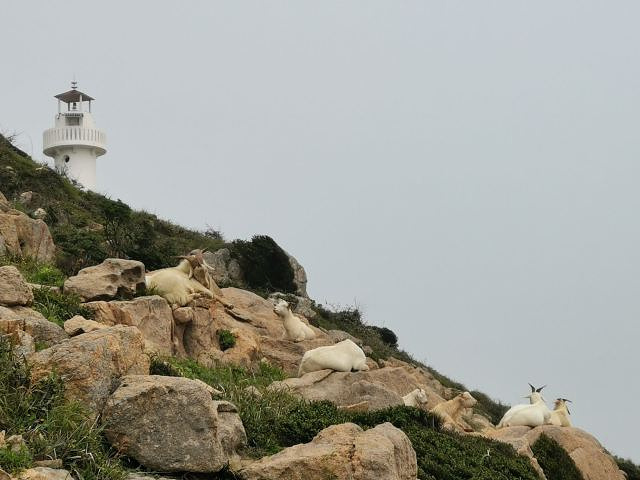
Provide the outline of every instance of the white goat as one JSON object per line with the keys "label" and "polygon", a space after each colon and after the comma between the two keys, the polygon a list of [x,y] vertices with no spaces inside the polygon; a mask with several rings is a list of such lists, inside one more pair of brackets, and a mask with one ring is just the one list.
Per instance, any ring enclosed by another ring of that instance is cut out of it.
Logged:
{"label": "white goat", "polygon": [[551,413],[548,423],[552,425],[567,427],[571,427],[572,425],[570,418],[570,412],[566,403],[572,401],[567,399],[562,398],[558,398],[555,402],[554,409]]}
{"label": "white goat", "polygon": [[285,331],[288,338],[293,341],[296,342],[315,338],[316,334],[312,329],[299,318],[293,314],[287,301],[281,300],[274,306],[274,311],[279,317],[283,319]]}
{"label": "white goat", "polygon": [[497,426],[499,428],[514,426],[525,426],[536,427],[548,423],[551,413],[546,404],[544,399],[540,393],[544,386],[537,389],[530,384],[532,392],[523,398],[530,398],[530,404],[526,405],[524,404],[512,406],[505,414]]}
{"label": "white goat", "polygon": [[369,370],[363,350],[351,340],[347,339],[330,346],[323,346],[308,351],[304,354],[300,364],[298,376],[302,376],[306,373],[327,369],[345,372],[365,370]]}
{"label": "white goat", "polygon": [[196,261],[192,256],[180,256],[180,263],[175,267],[166,268],[151,272],[145,276],[145,281],[147,289],[156,289],[159,295],[163,296],[173,308],[184,306],[196,299],[204,297],[214,298],[213,292],[199,282],[193,276],[193,270],[191,262]]}
{"label": "white goat", "polygon": [[411,392],[404,396],[403,399],[405,406],[417,407],[418,408],[427,403],[428,399],[426,392],[421,388],[416,388]]}
{"label": "white goat", "polygon": [[445,427],[459,427],[459,423],[464,409],[471,408],[478,402],[470,393],[465,391],[452,399],[438,404],[430,412],[440,417]]}

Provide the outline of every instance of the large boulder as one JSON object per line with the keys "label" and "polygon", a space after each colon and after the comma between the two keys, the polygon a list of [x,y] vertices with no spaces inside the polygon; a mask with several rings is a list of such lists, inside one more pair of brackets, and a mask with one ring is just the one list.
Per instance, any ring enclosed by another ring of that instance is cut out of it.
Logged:
{"label": "large boulder", "polygon": [[110,394],[116,386],[120,377],[130,374],[149,374],[149,358],[144,352],[144,340],[139,330],[134,327],[117,325],[76,336],[67,341],[33,354],[29,359],[33,382],[37,381],[54,372],[65,380],[65,396],[69,399],[79,400],[96,414],[100,412]]}
{"label": "large boulder", "polygon": [[210,473],[219,471],[228,463],[230,455],[246,441],[244,430],[233,405],[226,402],[214,402],[210,391],[202,382],[176,377],[131,375],[123,378],[121,384],[108,400],[103,413],[106,437],[117,450],[135,459],[147,468],[159,471]]}
{"label": "large boulder", "polygon": [[71,337],[101,329],[108,327],[101,323],[91,320],[86,319],[80,315],[76,315],[70,319],[65,321],[63,327],[65,332]]}
{"label": "large boulder", "polygon": [[291,255],[287,253],[288,259],[291,267],[293,271],[294,277],[293,281],[296,287],[296,295],[306,298],[308,298],[308,294],[306,289],[307,283],[307,277],[306,272],[303,266]]}
{"label": "large boulder", "polygon": [[417,476],[417,468],[416,455],[407,436],[400,430],[388,422],[365,431],[355,424],[347,423],[328,427],[321,431],[310,443],[297,445],[288,448],[277,454],[263,458],[238,472],[244,480],[324,480],[329,478],[359,480],[415,480]]}
{"label": "large boulder", "polygon": [[33,219],[24,213],[12,208],[4,196],[0,192],[0,255],[8,254],[20,257],[31,257],[43,262],[51,262],[55,256],[55,246],[47,225],[40,219]]}
{"label": "large boulder", "polygon": [[229,249],[223,248],[213,252],[204,252],[204,260],[212,267],[211,275],[216,283],[221,285],[240,284],[243,282],[243,276],[240,265],[237,260],[232,258]]}
{"label": "large boulder", "polygon": [[38,312],[26,307],[18,307],[8,308],[0,306],[0,333],[7,334],[12,334],[19,331],[25,332],[37,343],[45,347],[49,347],[67,340],[68,336],[61,327],[49,321]]}
{"label": "large boulder", "polygon": [[35,467],[37,468],[32,468],[22,471],[16,478],[16,480],[73,480],[74,478],[68,470],[60,469],[56,469],[44,467]]}
{"label": "large boulder", "polygon": [[89,302],[84,305],[94,312],[94,321],[110,326],[119,324],[138,327],[144,338],[147,351],[165,356],[173,354],[172,331],[173,320],[172,311],[165,299],[159,296],[147,296],[136,298],[130,301],[105,301]]}
{"label": "large boulder", "polygon": [[[312,348],[333,343],[321,330],[313,328],[317,335],[314,340],[297,343],[286,340],[283,322],[273,311],[273,303],[251,292],[236,288],[223,288],[222,293],[226,301],[234,305],[233,309],[226,308],[218,302],[212,302],[208,305],[182,307],[173,311],[175,325],[174,336],[175,351],[177,355],[190,357],[204,364],[216,362],[241,364],[247,366],[265,359],[291,373],[296,372],[301,358],[305,351]],[[217,332],[221,330],[230,330],[236,339],[235,346],[224,351],[220,349]]]}
{"label": "large boulder", "polygon": [[592,435],[578,428],[546,425],[531,429],[527,427],[511,427],[499,429],[487,434],[489,438],[511,444],[520,454],[530,457],[535,467],[539,468],[537,462],[534,458],[531,447],[539,438],[543,434],[555,440],[571,457],[585,480],[623,480],[627,477],[618,467],[616,462],[613,458]]}
{"label": "large boulder", "polygon": [[362,404],[367,406],[370,411],[404,404],[402,397],[416,388],[422,388],[426,390],[430,402],[434,405],[444,400],[427,386],[418,382],[404,367],[385,367],[379,369],[355,372],[337,372],[329,370],[308,373],[299,378],[288,378],[282,381],[273,382],[268,388],[273,389],[286,389],[310,401],[327,400],[332,402],[341,407],[347,407],[357,404]]}
{"label": "large boulder", "polygon": [[16,267],[12,266],[2,266],[0,269],[0,305],[9,307],[16,306],[23,306],[30,305],[34,299],[32,291]]}
{"label": "large boulder", "polygon": [[68,278],[64,284],[64,291],[78,295],[84,301],[110,300],[119,297],[131,298],[137,293],[144,291],[145,285],[145,266],[139,261],[110,258],[99,265],[88,267],[79,271],[78,275]]}

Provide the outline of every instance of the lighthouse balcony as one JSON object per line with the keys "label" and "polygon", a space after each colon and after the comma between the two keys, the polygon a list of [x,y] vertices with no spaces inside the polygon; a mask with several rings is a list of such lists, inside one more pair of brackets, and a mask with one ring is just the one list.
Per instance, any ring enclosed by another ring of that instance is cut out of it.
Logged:
{"label": "lighthouse balcony", "polygon": [[100,130],[93,128],[87,128],[71,126],[59,127],[46,130],[43,134],[43,152],[47,155],[53,154],[58,147],[73,146],[82,146],[95,147],[97,155],[103,155],[106,151],[106,135]]}

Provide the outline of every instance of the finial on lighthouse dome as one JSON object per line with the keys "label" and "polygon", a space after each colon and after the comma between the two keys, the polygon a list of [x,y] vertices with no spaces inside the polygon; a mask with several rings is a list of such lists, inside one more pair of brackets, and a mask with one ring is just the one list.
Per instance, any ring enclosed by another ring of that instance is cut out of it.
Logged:
{"label": "finial on lighthouse dome", "polygon": [[71,83],[71,90],[54,96],[58,101],[58,112],[55,118],[54,127],[47,130],[43,133],[43,153],[54,159],[55,168],[80,184],[84,189],[95,190],[97,185],[96,180],[96,157],[106,154],[106,135],[96,127],[91,110],[93,98],[87,94],[78,90],[77,83],[74,79]]}

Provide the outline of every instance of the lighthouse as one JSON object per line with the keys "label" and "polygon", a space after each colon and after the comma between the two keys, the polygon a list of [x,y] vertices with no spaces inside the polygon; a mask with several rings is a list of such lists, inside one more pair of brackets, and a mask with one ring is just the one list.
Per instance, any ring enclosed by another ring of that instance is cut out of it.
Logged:
{"label": "lighthouse", "polygon": [[96,127],[91,111],[93,98],[77,89],[77,82],[73,81],[71,90],[54,96],[58,101],[58,112],[55,118],[55,126],[43,132],[43,153],[54,159],[56,170],[64,173],[70,178],[78,182],[84,189],[95,190],[96,186],[96,157],[106,154],[106,135]]}

